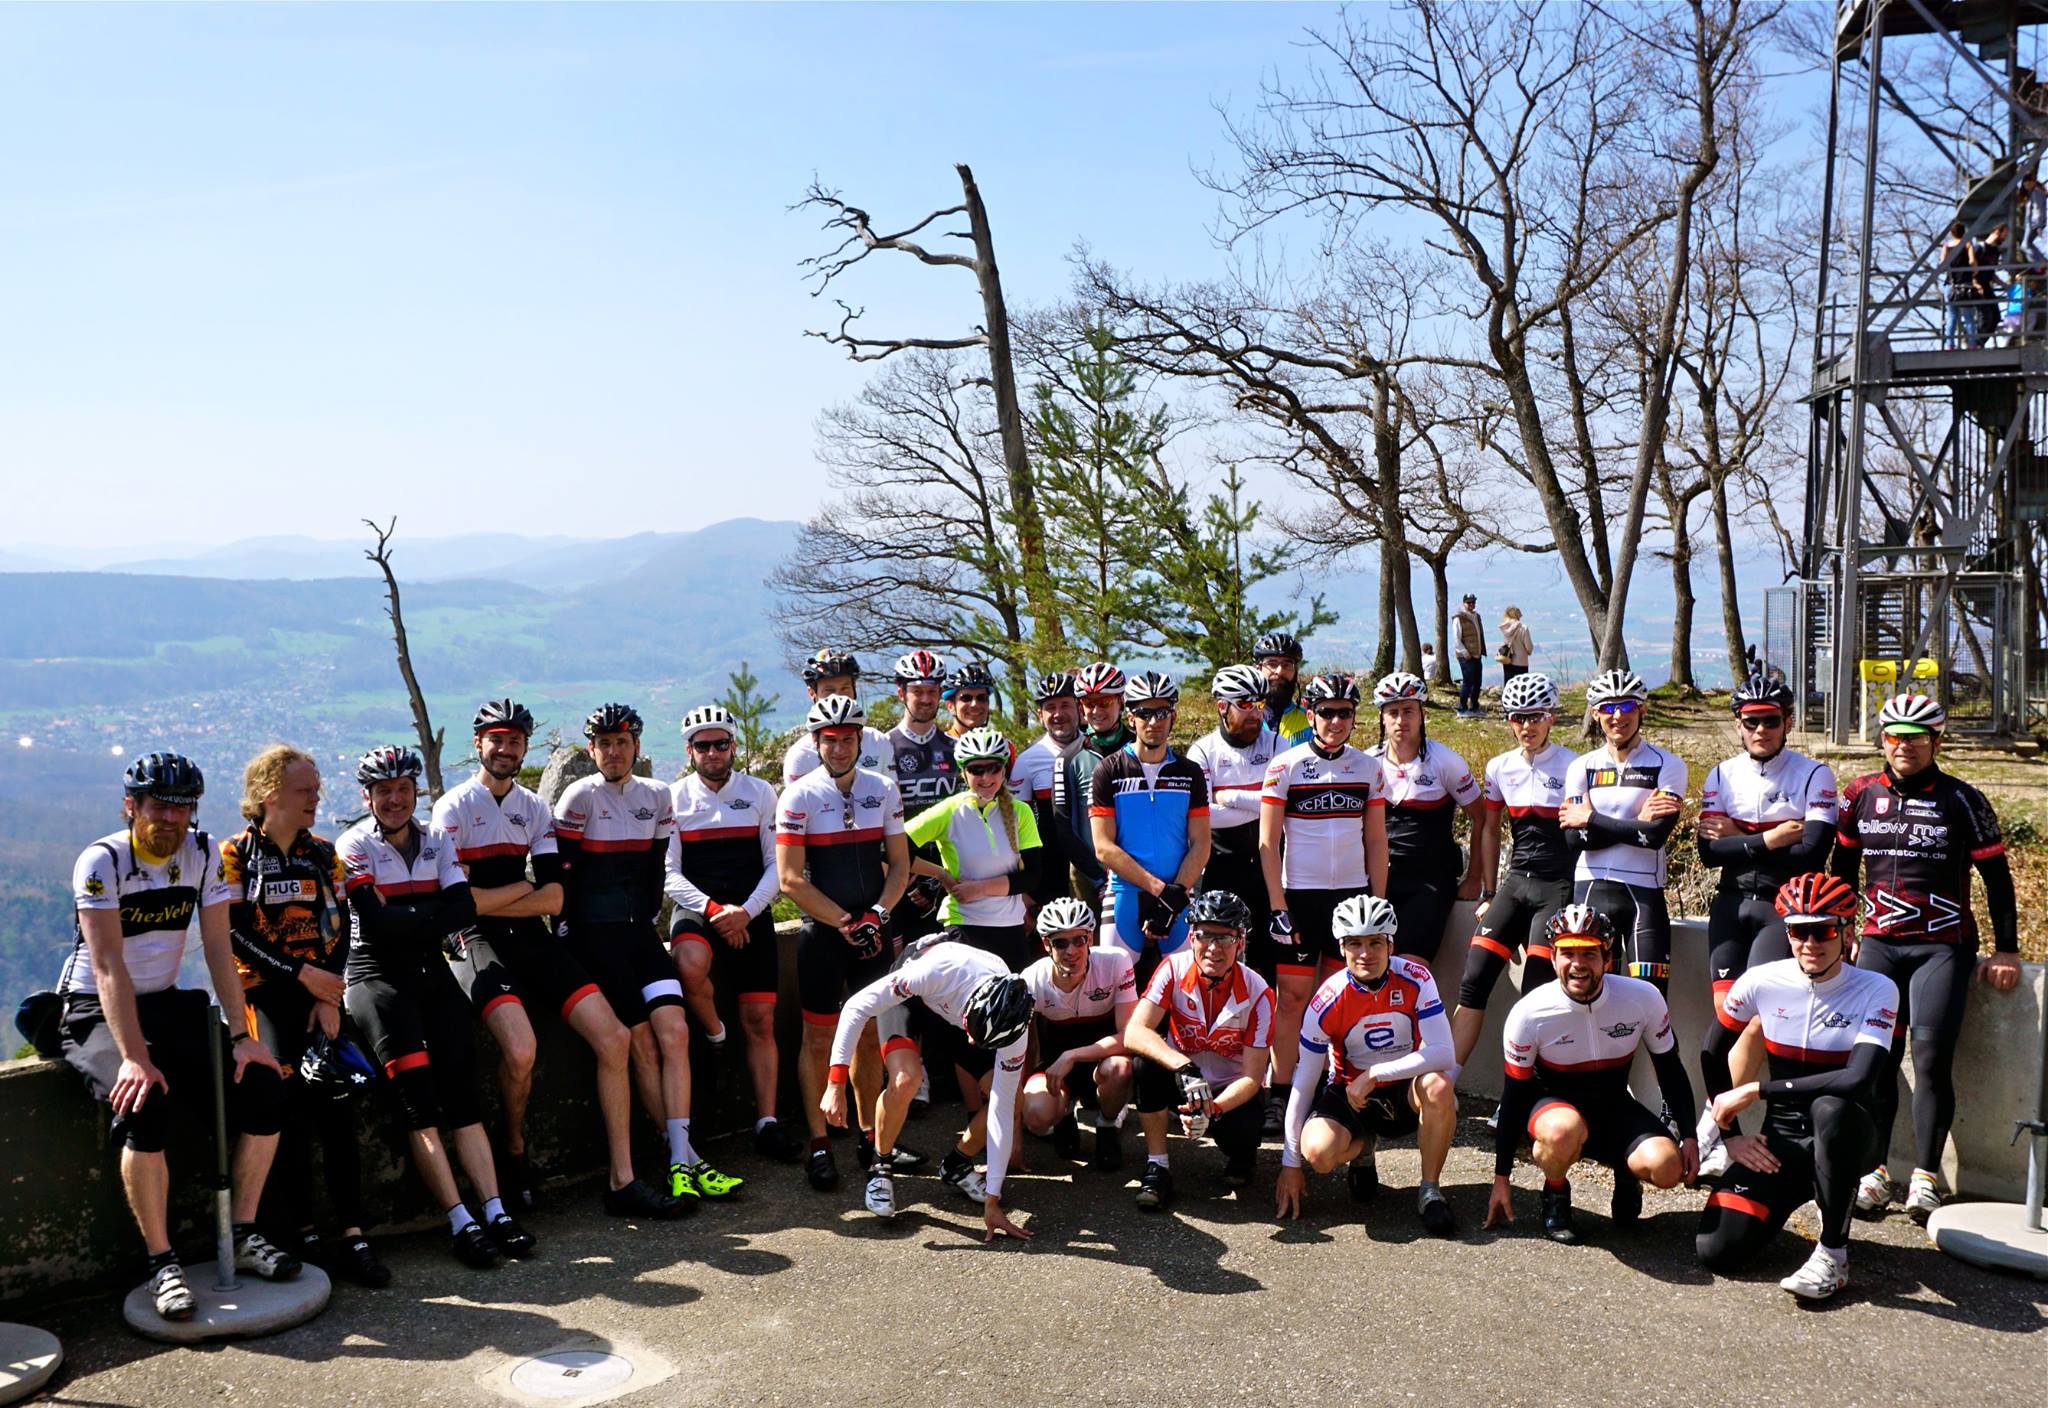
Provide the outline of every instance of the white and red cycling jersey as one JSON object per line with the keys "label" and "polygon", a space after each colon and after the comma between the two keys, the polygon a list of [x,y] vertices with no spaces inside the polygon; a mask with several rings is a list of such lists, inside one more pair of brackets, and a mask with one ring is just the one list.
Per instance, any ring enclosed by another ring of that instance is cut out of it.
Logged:
{"label": "white and red cycling jersey", "polygon": [[779,847],[802,849],[808,880],[836,904],[856,915],[875,906],[886,884],[886,838],[905,833],[904,811],[893,773],[857,768],[846,791],[824,769],[813,769],[783,791],[777,805],[776,840]]}
{"label": "white and red cycling jersey", "polygon": [[556,804],[556,838],[567,863],[564,920],[572,924],[651,923],[657,916],[663,896],[663,869],[674,825],[673,800],[668,787],[651,779],[630,775],[616,784],[597,774],[589,774],[568,785]]}
{"label": "white and red cycling jersey", "polygon": [[490,888],[525,880],[528,857],[559,856],[553,818],[544,802],[532,791],[515,782],[501,801],[475,776],[446,791],[433,807],[432,824],[454,838],[458,856],[474,886]]}
{"label": "white and red cycling jersey", "polygon": [[1320,1083],[1346,1087],[1369,1070],[1378,1085],[1388,1085],[1448,1069],[1453,1061],[1453,1035],[1430,969],[1419,961],[1395,955],[1378,982],[1364,983],[1345,970],[1332,975],[1319,986],[1305,1011],[1283,1138],[1282,1166],[1299,1167],[1299,1138]]}
{"label": "white and red cycling jersey", "polygon": [[1724,1026],[1738,1032],[1760,1017],[1773,1079],[1793,1079],[1846,1065],[1856,1043],[1871,1043],[1888,1052],[1893,1042],[1899,1003],[1898,987],[1888,975],[1843,963],[1830,979],[1816,984],[1800,968],[1797,959],[1782,959],[1750,967],[1735,982],[1717,1015]]}
{"label": "white and red cycling jersey", "polygon": [[1832,826],[1837,821],[1838,802],[1836,778],[1831,767],[1787,748],[1762,763],[1744,753],[1718,764],[1708,773],[1703,786],[1701,817],[1724,816],[1741,832],[1755,834],[1787,821],[1823,821]]}
{"label": "white and red cycling jersey", "polygon": [[667,847],[664,889],[678,907],[711,917],[732,904],[743,907],[751,920],[767,912],[779,892],[774,835],[778,793],[767,781],[734,771],[721,788],[713,789],[694,771],[670,784],[675,829]]}
{"label": "white and red cycling jersey", "polygon": [[1284,821],[1282,884],[1285,889],[1365,891],[1370,888],[1364,848],[1365,821],[1370,808],[1386,806],[1385,783],[1379,762],[1347,744],[1330,756],[1311,741],[1289,749],[1274,758],[1267,771],[1262,797],[1264,806],[1281,808]]}
{"label": "white and red cycling jersey", "polygon": [[1570,997],[1562,983],[1547,983],[1522,998],[1511,1008],[1503,1033],[1505,1069],[1510,1080],[1538,1080],[1545,1091],[1569,1098],[1578,1094],[1626,1098],[1630,1065],[1639,1046],[1654,1054],[1672,1050],[1674,1042],[1668,1005],[1655,986],[1647,981],[1609,974],[1591,1004]]}
{"label": "white and red cycling jersey", "polygon": [[1484,795],[1486,807],[1498,826],[1498,812],[1507,812],[1512,848],[1507,870],[1539,880],[1564,880],[1572,877],[1573,859],[1557,817],[1565,798],[1566,774],[1576,756],[1570,749],[1550,742],[1531,759],[1518,747],[1491,758],[1485,768]]}
{"label": "white and red cycling jersey", "polygon": [[1204,1078],[1213,1086],[1225,1085],[1241,1076],[1244,1053],[1249,1049],[1270,1049],[1275,996],[1263,978],[1240,962],[1222,979],[1212,983],[1198,969],[1190,946],[1165,958],[1153,972],[1143,999],[1168,1012],[1165,1038],[1177,1050],[1191,1057]]}
{"label": "white and red cycling jersey", "polygon": [[1058,1025],[1095,1024],[1113,1020],[1118,1005],[1136,1003],[1137,996],[1132,953],[1122,944],[1097,946],[1087,951],[1087,964],[1079,984],[1071,990],[1063,990],[1055,983],[1051,956],[1043,957],[1027,967],[1022,974],[1031,992],[1039,1020]]}
{"label": "white and red cycling jersey", "polygon": [[1019,800],[1049,804],[1053,795],[1054,779],[1062,763],[1079,748],[1080,735],[1063,747],[1049,733],[1043,735],[1018,753],[1013,761],[1008,780],[1012,792]]}
{"label": "white and red cycling jersey", "polygon": [[353,894],[366,885],[373,885],[379,898],[388,901],[433,893],[469,882],[458,862],[456,844],[447,833],[434,826],[417,827],[418,844],[410,861],[386,840],[374,817],[366,817],[341,835],[335,846],[344,870],[344,893]]}
{"label": "white and red cycling jersey", "polygon": [[[872,727],[863,727],[862,744],[856,766],[863,769],[883,772],[895,780],[895,757],[894,746],[885,733]],[[805,730],[787,748],[782,766],[783,783],[786,787],[819,767],[821,761],[814,735]]]}
{"label": "white and red cycling jersey", "polygon": [[1240,746],[1225,736],[1219,727],[1189,745],[1185,756],[1202,768],[1209,782],[1211,833],[1258,824],[1266,776],[1273,760],[1286,749],[1275,730],[1263,726],[1250,744]]}

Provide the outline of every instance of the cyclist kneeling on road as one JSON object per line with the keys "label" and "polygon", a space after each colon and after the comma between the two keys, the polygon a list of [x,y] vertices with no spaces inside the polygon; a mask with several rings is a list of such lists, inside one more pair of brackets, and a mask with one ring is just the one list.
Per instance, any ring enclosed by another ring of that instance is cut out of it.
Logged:
{"label": "cyclist kneeling on road", "polygon": [[1282,1218],[1299,1216],[1306,1189],[1303,1161],[1320,1174],[1345,1164],[1352,1199],[1363,1204],[1374,1200],[1381,1190],[1374,1157],[1381,1136],[1419,1134],[1422,1167],[1417,1209],[1427,1231],[1445,1237],[1455,1232],[1455,1218],[1438,1184],[1458,1119],[1455,1092],[1446,1074],[1452,1063],[1453,1035],[1429,967],[1393,953],[1399,918],[1390,901],[1362,894],[1341,902],[1331,924],[1346,967],[1319,986],[1306,1011],[1286,1118],[1281,1171],[1276,1186],[1276,1211]]}
{"label": "cyclist kneeling on road", "polygon": [[1679,1144],[1664,1121],[1635,1100],[1628,1087],[1630,1068],[1638,1048],[1648,1049],[1665,1102],[1686,1131],[1698,1117],[1691,1085],[1676,1049],[1665,999],[1651,982],[1608,973],[1616,932],[1606,916],[1580,903],[1562,909],[1548,925],[1556,980],[1523,997],[1509,1012],[1503,1036],[1507,1081],[1496,1132],[1496,1173],[1484,1226],[1513,1223],[1510,1179],[1517,1145],[1525,1132],[1532,1142],[1533,1160],[1544,1171],[1543,1222],[1546,1235],[1557,1242],[1577,1243],[1568,1173],[1582,1157],[1607,1165],[1616,1175],[1610,1216],[1619,1225],[1641,1217],[1641,1178],[1667,1189],[1697,1176],[1698,1140],[1689,1132]]}
{"label": "cyclist kneeling on road", "polygon": [[1189,897],[1187,944],[1158,965],[1122,1034],[1125,1048],[1135,1059],[1136,1103],[1148,1153],[1136,1204],[1148,1212],[1162,1209],[1174,1195],[1167,1148],[1168,1110],[1178,1109],[1187,1136],[1212,1135],[1225,1156],[1224,1182],[1231,1188],[1250,1185],[1263,1126],[1263,1093],[1273,1029],[1273,994],[1262,978],[1240,962],[1251,912],[1243,900],[1227,891],[1204,891]]}
{"label": "cyclist kneeling on road", "polygon": [[[211,1104],[207,1042],[229,1043],[228,1035],[209,1021],[206,993],[174,987],[195,911],[205,960],[223,1011],[240,1015],[245,999],[230,947],[228,915],[232,892],[222,873],[219,853],[191,823],[205,784],[199,767],[176,753],[152,753],[135,760],[124,773],[126,827],[87,846],[73,869],[77,940],[60,976],[62,1055],[112,1113],[111,1141],[120,1151],[122,1184],[148,1253],[149,1289],[157,1312],[169,1320],[189,1320],[197,1307],[169,1239],[167,1144],[175,1121],[203,1122]],[[284,1116],[281,1072],[272,1053],[247,1029],[237,1028],[227,1061],[226,1126],[236,1137],[232,1158],[235,1267],[275,1281],[299,1274],[300,1260],[274,1246],[253,1226]]]}
{"label": "cyclist kneeling on road", "polygon": [[[887,1078],[879,1103],[865,1201],[869,1211],[885,1217],[896,1214],[894,1145],[924,1074],[916,1029],[922,1021],[942,1022],[965,1033],[968,1048],[958,1057],[981,1081],[988,1098],[957,1145],[942,1159],[940,1179],[983,1208],[986,1241],[1000,1235],[1028,1238],[1031,1234],[1011,1221],[1002,1208],[1002,1190],[1010,1159],[1017,1094],[1025,1062],[1032,1003],[1028,987],[992,953],[958,941],[938,938],[907,955],[894,971],[861,989],[844,1003],[833,1037],[829,1075],[819,1106],[827,1122],[843,1127],[848,1117],[847,1086],[857,1041],[870,1021],[876,1021]],[[973,1162],[985,1143],[988,1150],[987,1180],[976,1173]]]}
{"label": "cyclist kneeling on road", "polygon": [[[1118,1126],[1132,1087],[1132,1063],[1122,1044],[1122,1033],[1138,1004],[1132,956],[1120,945],[1093,946],[1097,920],[1084,902],[1063,896],[1046,904],[1035,924],[1046,955],[1023,971],[1038,1017],[1037,1069],[1025,1083],[1020,1109],[1024,1126],[1034,1134],[1051,1136],[1056,1154],[1071,1159],[1080,1151],[1075,1105],[1096,1112],[1096,1136],[1092,1166],[1109,1171],[1123,1166]],[[1089,1065],[1091,1078],[1075,1083],[1075,1067]]]}
{"label": "cyclist kneeling on road", "polygon": [[1742,1269],[1767,1245],[1793,1210],[1812,1198],[1822,1213],[1819,1243],[1804,1266],[1779,1284],[1802,1299],[1829,1299],[1847,1284],[1848,1231],[1860,1174],[1878,1154],[1875,1108],[1877,1083],[1893,1079],[1888,1060],[1899,1001],[1897,986],[1888,976],[1847,964],[1848,933],[1857,911],[1856,895],[1846,882],[1829,875],[1807,872],[1784,883],[1774,901],[1795,956],[1749,967],[1725,995],[1719,1013],[1723,1028],[1739,1033],[1758,1024],[1769,1055],[1769,1078],[1738,1083],[1712,1101],[1708,1118],[1725,1131],[1742,1111],[1760,1100],[1768,1102],[1762,1133],[1726,1137],[1731,1167],[1702,1212],[1696,1246],[1701,1265],[1726,1275]]}

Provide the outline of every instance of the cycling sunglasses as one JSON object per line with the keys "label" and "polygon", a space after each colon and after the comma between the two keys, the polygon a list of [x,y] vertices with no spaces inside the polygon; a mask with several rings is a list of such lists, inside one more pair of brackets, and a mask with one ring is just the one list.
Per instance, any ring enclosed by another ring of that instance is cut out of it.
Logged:
{"label": "cycling sunglasses", "polygon": [[995,762],[978,762],[965,765],[965,770],[969,775],[979,777],[1000,774],[1004,771],[1003,765]]}
{"label": "cycling sunglasses", "polygon": [[1782,728],[1786,722],[1782,714],[1751,714],[1739,716],[1737,721],[1740,728],[1745,731],[1753,731]]}
{"label": "cycling sunglasses", "polygon": [[730,751],[735,744],[731,738],[713,740],[693,740],[690,745],[692,751],[705,753]]}
{"label": "cycling sunglasses", "polygon": [[1330,721],[1347,720],[1355,718],[1356,713],[1355,709],[1347,707],[1340,708],[1319,708],[1314,711],[1317,718]]}
{"label": "cycling sunglasses", "polygon": [[1047,938],[1046,943],[1049,949],[1062,952],[1072,949],[1085,949],[1091,946],[1090,935],[1076,935],[1074,936],[1056,936]]}
{"label": "cycling sunglasses", "polygon": [[1130,710],[1131,714],[1138,719],[1149,721],[1156,721],[1170,717],[1175,712],[1173,708],[1168,706],[1158,706],[1156,707],[1141,707]]}
{"label": "cycling sunglasses", "polygon": [[1612,717],[1625,716],[1639,711],[1643,707],[1640,701],[1623,699],[1606,702],[1597,707],[1595,712]]}

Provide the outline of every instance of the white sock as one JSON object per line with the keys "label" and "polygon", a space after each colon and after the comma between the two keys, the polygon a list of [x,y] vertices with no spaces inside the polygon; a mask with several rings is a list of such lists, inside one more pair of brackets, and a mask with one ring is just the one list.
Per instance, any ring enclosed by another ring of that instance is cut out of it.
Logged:
{"label": "white sock", "polygon": [[1931,1187],[1937,1186],[1938,1181],[1935,1174],[1924,1170],[1915,1169],[1911,1177],[1911,1183],[1915,1185],[1924,1183]]}
{"label": "white sock", "polygon": [[671,1163],[690,1164],[698,1161],[690,1139],[690,1118],[666,1120]]}
{"label": "white sock", "polygon": [[715,1047],[720,1046],[725,1042],[727,1033],[722,1024],[716,1032],[707,1032],[706,1037],[707,1042]]}
{"label": "white sock", "polygon": [[488,1224],[506,1212],[501,1198],[494,1197],[486,1200],[483,1207],[483,1221]]}
{"label": "white sock", "polygon": [[1828,1254],[1833,1260],[1838,1268],[1846,1268],[1849,1258],[1849,1252],[1846,1244],[1839,1248],[1833,1248],[1822,1245],[1820,1249]]}
{"label": "white sock", "polygon": [[776,1117],[771,1115],[757,1119],[754,1128],[757,1133],[766,1127],[777,1123]]}
{"label": "white sock", "polygon": [[458,1233],[475,1220],[462,1202],[459,1201],[448,1209],[446,1213],[452,1232]]}
{"label": "white sock", "polygon": [[1155,1164],[1163,1168],[1168,1167],[1169,1163],[1168,1155],[1164,1154],[1148,1154],[1147,1157],[1148,1164]]}

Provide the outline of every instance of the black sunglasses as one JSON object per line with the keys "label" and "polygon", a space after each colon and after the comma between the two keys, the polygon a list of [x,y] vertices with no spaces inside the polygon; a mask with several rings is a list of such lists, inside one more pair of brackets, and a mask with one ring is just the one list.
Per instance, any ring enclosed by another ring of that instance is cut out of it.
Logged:
{"label": "black sunglasses", "polygon": [[720,740],[693,740],[690,745],[691,751],[704,753],[730,751],[733,747],[733,740],[729,738]]}
{"label": "black sunglasses", "polygon": [[1745,731],[1754,731],[1784,727],[1785,721],[1783,715],[1771,714],[1769,715],[1745,715],[1738,718],[1738,726]]}
{"label": "black sunglasses", "polygon": [[972,776],[985,776],[1003,773],[1003,764],[992,762],[978,762],[965,765],[965,771]]}
{"label": "black sunglasses", "polygon": [[1051,937],[1046,940],[1049,949],[1056,951],[1066,951],[1070,949],[1085,949],[1090,947],[1090,938],[1085,935],[1068,937]]}
{"label": "black sunglasses", "polygon": [[1156,721],[1170,717],[1176,711],[1171,707],[1142,707],[1131,710],[1132,715],[1139,719],[1149,721]]}
{"label": "black sunglasses", "polygon": [[1318,718],[1329,721],[1349,720],[1355,718],[1356,710],[1351,708],[1319,708],[1314,712]]}

